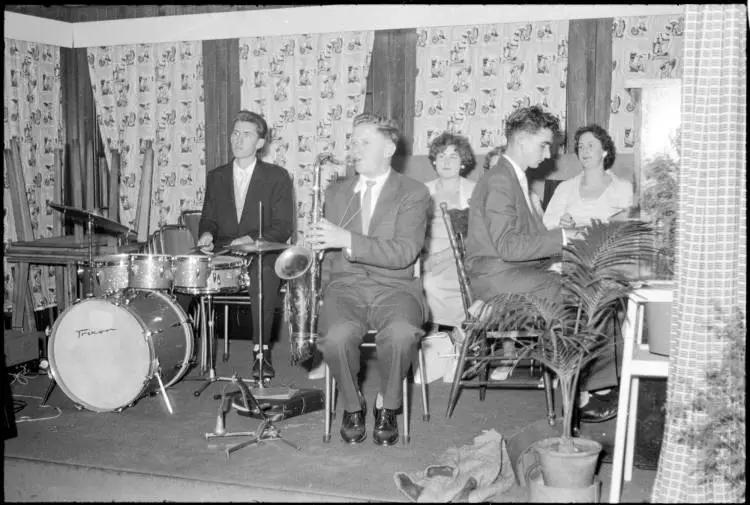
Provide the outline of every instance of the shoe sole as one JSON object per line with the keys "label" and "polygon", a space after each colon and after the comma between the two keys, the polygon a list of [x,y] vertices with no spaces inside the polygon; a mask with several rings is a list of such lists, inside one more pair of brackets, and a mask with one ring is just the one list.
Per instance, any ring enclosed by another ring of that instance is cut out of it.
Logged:
{"label": "shoe sole", "polygon": [[385,447],[396,446],[399,441],[399,436],[397,436],[395,440],[392,442],[383,441],[381,442],[375,439],[373,440],[375,445],[383,446]]}
{"label": "shoe sole", "polygon": [[580,422],[588,424],[593,424],[605,422],[609,421],[617,417],[617,413],[615,413],[610,415],[598,418],[590,418],[586,419],[582,418],[581,417]]}
{"label": "shoe sole", "polygon": [[365,433],[361,440],[354,440],[348,441],[342,436],[342,440],[345,444],[350,445],[358,445],[362,443],[366,440],[367,437]]}

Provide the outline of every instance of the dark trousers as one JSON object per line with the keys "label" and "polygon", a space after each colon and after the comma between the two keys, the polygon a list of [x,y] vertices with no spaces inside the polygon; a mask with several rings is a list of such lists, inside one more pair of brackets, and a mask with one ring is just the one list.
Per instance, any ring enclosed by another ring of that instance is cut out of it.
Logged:
{"label": "dark trousers", "polygon": [[338,384],[345,410],[351,412],[360,410],[357,379],[360,369],[360,346],[367,331],[372,330],[377,332],[375,339],[378,367],[381,379],[381,391],[384,399],[384,408],[398,409],[402,401],[401,383],[416,355],[418,342],[424,334],[422,327],[425,318],[420,302],[410,293],[366,282],[355,285],[331,285],[326,289],[319,323],[322,337],[318,339],[318,347]]}

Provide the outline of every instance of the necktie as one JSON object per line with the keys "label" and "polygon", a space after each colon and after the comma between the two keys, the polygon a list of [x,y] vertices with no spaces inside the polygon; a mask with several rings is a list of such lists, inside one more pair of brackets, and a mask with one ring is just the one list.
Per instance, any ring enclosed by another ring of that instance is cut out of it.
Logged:
{"label": "necktie", "polygon": [[362,231],[364,235],[368,234],[369,226],[371,215],[371,207],[372,187],[377,183],[374,181],[366,181],[366,189],[363,196],[362,203]]}

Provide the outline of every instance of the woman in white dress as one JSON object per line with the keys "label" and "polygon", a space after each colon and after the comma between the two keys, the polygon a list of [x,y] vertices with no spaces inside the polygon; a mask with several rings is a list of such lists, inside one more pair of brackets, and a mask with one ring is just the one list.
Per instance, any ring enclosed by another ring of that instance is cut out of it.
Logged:
{"label": "woman in white dress", "polygon": [[633,185],[630,181],[622,180],[608,170],[613,166],[616,156],[615,145],[608,133],[599,125],[590,125],[577,129],[575,136],[575,150],[583,169],[581,173],[559,184],[556,189],[544,213],[543,222],[548,229],[559,228],[573,228],[587,226],[594,218],[606,222],[617,214],[625,215],[626,211],[633,203]]}
{"label": "woman in white dress", "polygon": [[450,209],[468,209],[468,203],[476,183],[464,177],[476,166],[476,159],[467,137],[448,133],[444,133],[434,139],[429,148],[429,158],[437,173],[437,178],[426,183],[433,200],[422,260],[423,283],[427,301],[431,313],[428,319],[433,324],[448,326],[457,326],[464,318],[464,314],[455,262],[448,235],[442,216],[440,204],[445,201]]}

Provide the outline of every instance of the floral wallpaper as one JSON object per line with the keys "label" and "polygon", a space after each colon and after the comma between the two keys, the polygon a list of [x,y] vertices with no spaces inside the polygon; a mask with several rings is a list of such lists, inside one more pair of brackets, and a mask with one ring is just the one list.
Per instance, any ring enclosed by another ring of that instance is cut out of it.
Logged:
{"label": "floral wallpaper", "polygon": [[335,175],[345,175],[345,159],[352,127],[352,119],[363,110],[374,37],[374,31],[364,31],[275,37],[254,37],[240,39],[241,108],[260,113],[270,125],[272,138],[264,159],[283,167],[292,175],[295,183],[298,239],[304,240],[304,233],[311,220],[312,184],[312,168],[317,155],[330,152],[338,163],[325,164],[320,178],[324,187]]}
{"label": "floral wallpaper", "polygon": [[635,106],[625,84],[627,80],[637,78],[664,79],[681,78],[684,40],[684,15],[664,15],[658,16],[615,18],[613,22],[613,67],[609,132],[615,142],[617,150],[624,153],[632,153],[634,144],[633,130]]}
{"label": "floral wallpaper", "polygon": [[105,148],[107,163],[111,164],[110,148],[119,149],[121,155],[120,222],[134,229],[146,140],[153,140],[154,160],[154,183],[152,190],[149,235],[165,224],[176,224],[182,210],[202,209],[205,186],[205,135],[202,46],[200,41],[170,43],[126,45],[88,48],[89,71],[97,110],[97,118]]}
{"label": "floral wallpaper", "polygon": [[[30,209],[33,232],[36,239],[55,235],[53,228],[53,210],[46,205],[54,199],[55,178],[54,173],[54,150],[64,148],[65,138],[61,100],[60,71],[60,47],[5,38],[4,43],[4,148],[10,148],[10,139],[15,138],[19,140],[27,198]],[[30,269],[31,289],[35,311],[56,305],[54,266],[32,265]],[[9,187],[8,167],[4,166],[4,200],[3,239],[6,244],[17,239]],[[4,311],[12,309],[13,279],[10,265],[3,258],[4,284]]]}
{"label": "floral wallpaper", "polygon": [[495,146],[505,145],[504,122],[510,113],[520,107],[539,104],[559,118],[561,125],[565,125],[566,105],[568,21],[557,21],[427,28],[419,28],[417,38],[417,68],[414,155],[426,155],[431,140],[445,130],[467,136],[477,154],[485,153]]}

